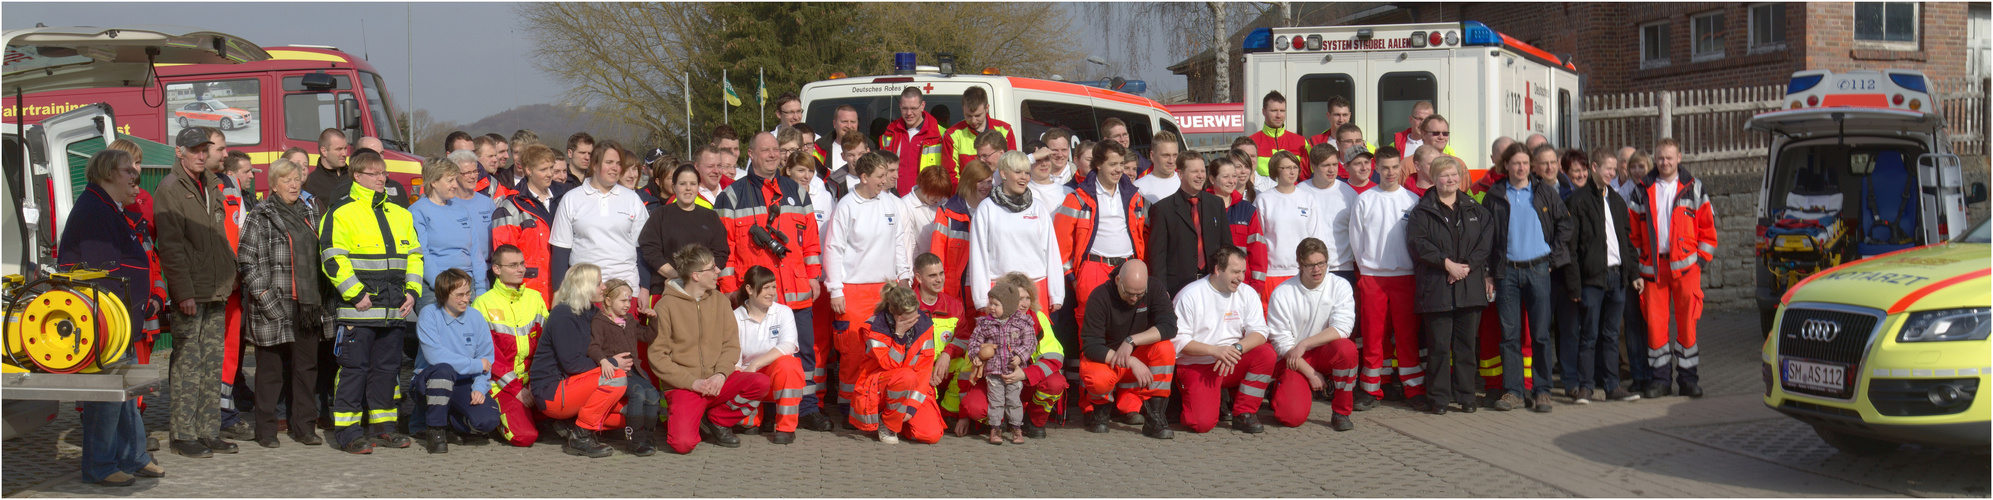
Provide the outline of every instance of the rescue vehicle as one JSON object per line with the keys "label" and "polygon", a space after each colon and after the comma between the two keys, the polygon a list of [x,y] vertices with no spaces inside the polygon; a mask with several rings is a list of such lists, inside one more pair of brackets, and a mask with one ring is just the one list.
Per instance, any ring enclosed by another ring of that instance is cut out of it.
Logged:
{"label": "rescue vehicle", "polygon": [[1993,405],[1985,396],[1993,369],[1993,348],[1988,342],[1993,264],[1988,223],[1983,221],[1945,241],[1883,253],[1812,274],[1785,292],[1780,300],[1776,332],[1761,347],[1765,405],[1810,425],[1823,440],[1846,453],[1865,455],[1889,451],[1904,443],[1971,449],[1983,453],[1989,445],[1989,421],[1993,421]]}
{"label": "rescue vehicle", "polygon": [[[54,90],[26,93],[21,113],[30,124],[67,110],[98,103],[109,104],[119,121],[118,134],[150,141],[146,163],[153,167],[171,166],[170,141],[181,128],[205,125],[222,129],[230,150],[246,152],[254,165],[266,166],[289,147],[303,147],[316,163],[318,133],[327,128],[341,128],[351,141],[363,136],[378,137],[390,151],[384,152],[390,177],[413,189],[419,185],[421,160],[405,152],[411,151],[385,80],[368,62],[332,47],[316,46],[263,47],[269,58],[238,64],[190,64],[156,61],[150,85]],[[51,55],[10,48],[7,67],[51,59]],[[144,185],[148,190],[165,173],[161,167],[147,170]],[[0,113],[6,123],[16,123],[13,107]],[[268,183],[259,167],[256,185],[260,192]]]}
{"label": "rescue vehicle", "polygon": [[1287,130],[1309,137],[1328,131],[1327,102],[1338,95],[1352,103],[1352,121],[1363,130],[1366,142],[1374,147],[1390,142],[1395,134],[1407,129],[1414,104],[1429,100],[1451,125],[1449,147],[1469,165],[1474,180],[1485,174],[1489,146],[1497,135],[1520,139],[1539,132],[1560,148],[1580,144],[1577,121],[1582,95],[1581,78],[1574,63],[1473,21],[1454,23],[1258,28],[1244,38],[1244,117],[1249,133],[1261,129],[1263,97],[1276,90],[1287,98]]}
{"label": "rescue vehicle", "polygon": [[1951,152],[1944,119],[1926,76],[1916,71],[1893,69],[1836,73],[1823,69],[1794,72],[1780,110],[1758,114],[1747,121],[1745,129],[1772,134],[1767,166],[1758,195],[1755,292],[1762,331],[1769,332],[1781,298],[1792,285],[1822,269],[1915,246],[1942,243],[1958,236],[1967,224],[1966,205],[1986,200],[1984,183],[1975,183],[1969,197],[1964,191],[1959,158]]}
{"label": "rescue vehicle", "polygon": [[849,104],[857,110],[860,127],[875,144],[898,115],[897,100],[904,87],[916,87],[922,90],[929,111],[944,130],[962,120],[961,95],[972,87],[982,87],[990,98],[989,117],[1018,127],[1018,145],[1034,139],[1053,128],[1062,128],[1085,140],[1100,141],[1099,123],[1109,118],[1118,118],[1128,124],[1131,149],[1146,157],[1153,134],[1160,129],[1181,134],[1168,109],[1156,101],[1136,95],[1069,82],[1000,75],[996,68],[987,68],[976,74],[943,73],[942,66],[952,67],[952,60],[941,66],[915,65],[912,57],[895,58],[899,74],[858,77],[833,74],[831,79],[807,83],[800,94],[805,111],[805,122],[818,131],[831,131],[836,107]]}
{"label": "rescue vehicle", "polygon": [[50,247],[68,216],[67,208],[85,187],[84,169],[89,158],[129,128],[117,120],[113,104],[101,102],[27,105],[23,96],[30,93],[80,93],[96,89],[117,88],[135,95],[150,88],[152,102],[159,102],[158,86],[150,77],[156,65],[191,64],[215,67],[269,59],[269,52],[237,36],[191,28],[150,26],[136,28],[46,27],[7,31],[2,35],[7,55],[0,84],[7,116],[36,116],[32,124],[14,120],[4,127],[4,206],[0,214],[0,286],[5,312],[4,375],[0,375],[0,399],[4,399],[4,436],[9,439],[52,421],[60,401],[122,401],[156,391],[165,382],[165,362],[142,365],[127,362],[128,324],[143,318],[125,318],[115,296],[108,297],[87,281],[101,276],[101,272],[84,269],[53,269]]}

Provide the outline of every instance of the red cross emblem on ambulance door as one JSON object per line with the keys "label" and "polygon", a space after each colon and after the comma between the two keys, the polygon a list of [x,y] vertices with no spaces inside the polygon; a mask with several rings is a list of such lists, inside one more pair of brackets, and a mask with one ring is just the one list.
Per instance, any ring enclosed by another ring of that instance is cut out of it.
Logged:
{"label": "red cross emblem on ambulance door", "polygon": [[934,87],[931,82],[922,87],[923,93],[931,93]]}

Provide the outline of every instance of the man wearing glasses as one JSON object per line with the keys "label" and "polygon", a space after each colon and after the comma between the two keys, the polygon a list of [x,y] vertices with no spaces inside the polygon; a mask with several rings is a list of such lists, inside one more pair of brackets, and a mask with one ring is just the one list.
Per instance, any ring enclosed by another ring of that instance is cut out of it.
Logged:
{"label": "man wearing glasses", "polygon": [[1172,339],[1177,335],[1177,320],[1171,298],[1159,283],[1152,283],[1145,262],[1131,259],[1116,270],[1113,287],[1095,287],[1087,301],[1093,306],[1084,313],[1081,335],[1083,355],[1080,365],[1081,383],[1087,395],[1081,404],[1086,414],[1086,430],[1102,434],[1108,431],[1107,409],[1111,406],[1118,414],[1115,419],[1129,425],[1142,425],[1144,436],[1160,439],[1173,439],[1165,413],[1177,356]]}
{"label": "man wearing glasses", "polygon": [[1329,275],[1328,246],[1320,239],[1308,238],[1300,241],[1296,251],[1300,271],[1297,278],[1284,282],[1270,294],[1268,316],[1271,341],[1281,359],[1273,400],[1276,421],[1282,426],[1297,427],[1306,422],[1312,407],[1310,392],[1332,387],[1332,416],[1329,427],[1339,432],[1354,429],[1349,414],[1353,409],[1353,389],[1357,381],[1358,352],[1350,336],[1356,317],[1356,305],[1351,284],[1341,277]]}
{"label": "man wearing glasses", "polygon": [[[533,398],[524,378],[528,374],[543,322],[549,315],[546,301],[537,290],[524,286],[527,268],[523,252],[519,247],[502,243],[491,253],[491,267],[498,281],[486,292],[476,298],[471,307],[483,315],[491,330],[496,361],[490,369],[493,398],[498,404],[501,436],[514,446],[529,446],[537,440],[538,434],[530,407]],[[542,169],[550,168],[550,159],[540,163]],[[548,151],[536,155],[543,159],[551,155]]]}
{"label": "man wearing glasses", "polygon": [[358,454],[371,453],[376,444],[406,449],[412,442],[406,435],[390,434],[397,419],[395,401],[397,376],[402,360],[406,318],[423,288],[423,253],[409,211],[399,205],[387,202],[382,193],[387,181],[384,159],[377,153],[363,150],[351,159],[353,179],[348,196],[331,204],[322,224],[323,270],[340,294],[336,316],[339,333],[334,347],[339,369],[332,408],[337,446],[343,451]]}

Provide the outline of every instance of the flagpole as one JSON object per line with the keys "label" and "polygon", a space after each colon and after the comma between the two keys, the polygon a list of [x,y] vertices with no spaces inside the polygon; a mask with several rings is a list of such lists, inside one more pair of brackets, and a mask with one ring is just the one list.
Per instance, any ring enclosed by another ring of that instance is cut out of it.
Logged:
{"label": "flagpole", "polygon": [[692,104],[690,87],[689,82],[689,71],[684,75],[684,97],[686,108],[687,127],[685,130],[685,136],[687,143],[687,148],[685,151],[685,157],[690,158],[693,156],[692,145],[693,125],[692,116]]}
{"label": "flagpole", "polygon": [[[730,104],[723,102],[723,123],[730,123]],[[724,87],[728,84],[727,79],[727,74],[725,68],[722,70],[723,92],[724,95],[725,91]],[[723,94],[723,101],[725,97]]]}
{"label": "flagpole", "polygon": [[758,67],[757,95],[756,95],[760,110],[760,115],[758,123],[759,129],[766,130],[765,123],[765,106],[766,102],[765,95],[765,69]]}

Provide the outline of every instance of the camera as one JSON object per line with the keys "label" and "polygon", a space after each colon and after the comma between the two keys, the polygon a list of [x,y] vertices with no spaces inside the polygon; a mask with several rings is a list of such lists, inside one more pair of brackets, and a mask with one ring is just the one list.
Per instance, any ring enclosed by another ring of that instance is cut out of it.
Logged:
{"label": "camera", "polygon": [[761,225],[754,225],[749,230],[751,239],[754,244],[768,251],[778,260],[785,259],[790,250],[787,246],[787,237],[779,232],[771,232]]}

